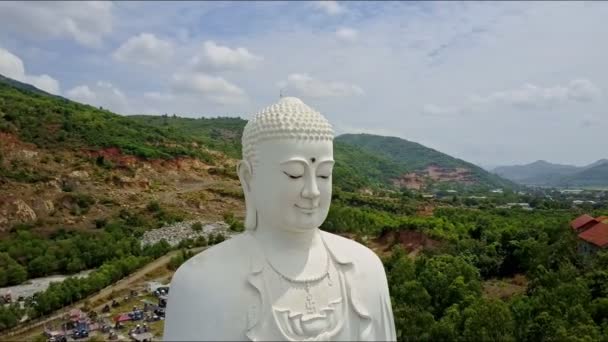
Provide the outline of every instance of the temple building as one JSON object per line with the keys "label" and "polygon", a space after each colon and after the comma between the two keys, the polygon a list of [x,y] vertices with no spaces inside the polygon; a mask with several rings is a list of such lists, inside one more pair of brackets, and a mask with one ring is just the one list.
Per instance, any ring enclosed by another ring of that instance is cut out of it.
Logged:
{"label": "temple building", "polygon": [[608,216],[602,216],[595,218],[589,215],[585,214],[570,222],[570,226],[577,235],[579,239],[578,250],[579,254],[589,255],[604,249],[608,249]]}

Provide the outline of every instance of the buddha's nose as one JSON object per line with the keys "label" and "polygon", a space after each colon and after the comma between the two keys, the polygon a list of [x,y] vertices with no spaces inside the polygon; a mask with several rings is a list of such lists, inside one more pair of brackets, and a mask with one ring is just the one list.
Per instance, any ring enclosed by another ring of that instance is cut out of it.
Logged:
{"label": "buddha's nose", "polygon": [[317,184],[315,175],[314,174],[308,176],[301,194],[303,198],[310,199],[316,199],[320,197],[320,192],[318,187]]}

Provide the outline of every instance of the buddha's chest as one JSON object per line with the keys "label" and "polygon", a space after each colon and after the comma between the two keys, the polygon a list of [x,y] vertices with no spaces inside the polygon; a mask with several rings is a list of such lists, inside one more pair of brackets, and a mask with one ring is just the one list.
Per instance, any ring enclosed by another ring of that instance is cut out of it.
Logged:
{"label": "buddha's chest", "polygon": [[303,282],[290,281],[282,277],[271,269],[266,269],[263,275],[263,307],[261,311],[259,328],[255,339],[264,340],[320,341],[329,340],[356,340],[358,329],[357,318],[352,310],[344,277],[337,268],[332,265],[328,270],[327,275],[313,281]]}

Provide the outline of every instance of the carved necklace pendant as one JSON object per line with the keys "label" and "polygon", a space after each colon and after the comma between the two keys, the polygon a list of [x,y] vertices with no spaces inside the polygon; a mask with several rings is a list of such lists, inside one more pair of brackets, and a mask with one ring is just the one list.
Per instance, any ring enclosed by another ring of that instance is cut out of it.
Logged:
{"label": "carved necklace pendant", "polygon": [[307,282],[305,285],[306,296],[305,299],[305,307],[307,314],[312,314],[316,312],[316,304],[311,293],[310,292],[310,283]]}

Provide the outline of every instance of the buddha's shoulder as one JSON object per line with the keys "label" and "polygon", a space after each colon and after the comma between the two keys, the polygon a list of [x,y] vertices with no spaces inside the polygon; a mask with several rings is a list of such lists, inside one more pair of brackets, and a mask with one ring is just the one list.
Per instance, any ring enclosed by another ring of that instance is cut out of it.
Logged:
{"label": "buddha's shoulder", "polygon": [[346,259],[350,259],[360,270],[367,271],[371,271],[375,270],[384,272],[382,261],[380,259],[377,254],[367,247],[353,240],[334,234],[322,231],[323,237],[334,255],[340,258],[341,256]]}
{"label": "buddha's shoulder", "polygon": [[210,247],[192,257],[179,267],[174,276],[172,283],[176,281],[181,281],[185,282],[205,277],[209,281],[211,274],[213,279],[221,280],[222,278],[239,276],[240,275],[245,276],[250,266],[249,259],[246,254],[249,249],[251,243],[247,233],[237,235],[218,244]]}

